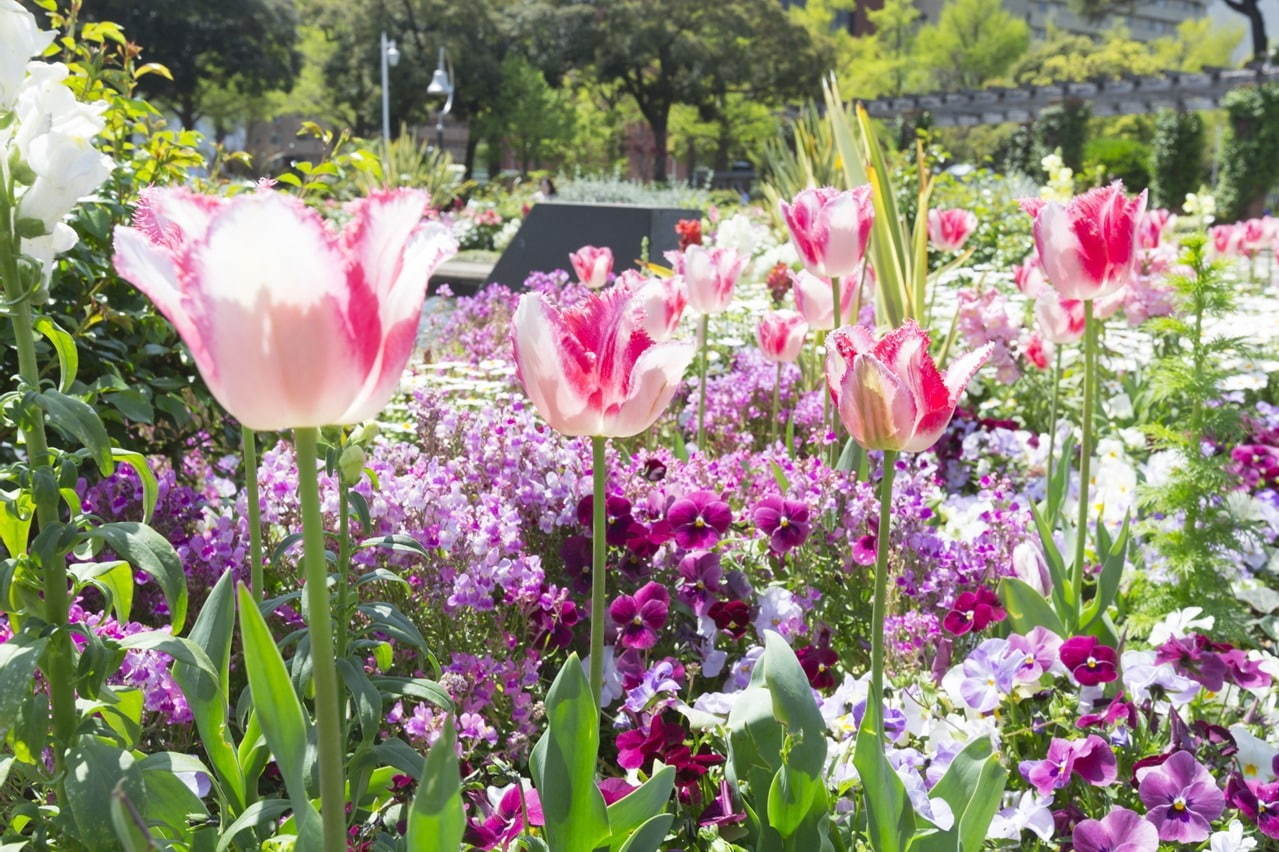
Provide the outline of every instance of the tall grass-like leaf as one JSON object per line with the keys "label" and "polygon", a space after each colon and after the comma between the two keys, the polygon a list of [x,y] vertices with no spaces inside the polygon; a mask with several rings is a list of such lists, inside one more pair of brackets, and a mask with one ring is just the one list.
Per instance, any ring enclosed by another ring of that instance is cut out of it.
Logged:
{"label": "tall grass-like leaf", "polygon": [[451,716],[446,718],[444,730],[427,754],[423,775],[408,815],[407,848],[416,852],[453,852],[460,847],[466,823],[462,802],[459,768],[456,753],[456,736]]}
{"label": "tall grass-like leaf", "polygon": [[261,730],[283,776],[298,827],[302,848],[321,849],[323,832],[319,812],[311,805],[306,788],[306,761],[308,742],[308,725],[302,705],[290,681],[287,669],[268,627],[247,587],[241,582],[238,587],[238,596],[241,640],[244,648],[245,668],[254,705]]}

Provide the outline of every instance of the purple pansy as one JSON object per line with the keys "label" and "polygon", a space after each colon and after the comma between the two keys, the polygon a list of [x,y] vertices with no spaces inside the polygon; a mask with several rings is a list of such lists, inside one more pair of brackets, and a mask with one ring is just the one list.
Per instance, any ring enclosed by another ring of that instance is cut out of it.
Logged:
{"label": "purple pansy", "polygon": [[1059,658],[1080,685],[1092,686],[1113,681],[1118,678],[1117,663],[1117,654],[1113,648],[1100,644],[1096,638],[1091,636],[1077,636],[1063,642],[1059,651]]}
{"label": "purple pansy", "polygon": [[655,582],[648,582],[633,595],[620,595],[611,602],[609,609],[610,617],[619,630],[619,642],[623,647],[635,649],[649,649],[656,644],[659,630],[665,626],[669,610],[669,596],[665,586]]}
{"label": "purple pansy", "polygon": [[1212,821],[1218,818],[1225,809],[1225,797],[1206,768],[1196,760],[1191,751],[1176,751],[1160,765],[1139,768],[1136,773],[1139,784],[1139,796],[1148,809],[1147,818],[1157,827],[1160,840],[1184,843],[1200,843],[1208,838]]}
{"label": "purple pansy", "polygon": [[998,706],[1003,697],[1012,691],[1017,673],[1023,663],[1023,655],[1011,646],[1006,639],[987,639],[969,654],[962,665],[963,677],[959,686],[960,694],[969,707],[980,712],[990,712]]}
{"label": "purple pansy", "polygon": [[1117,776],[1117,762],[1113,752],[1105,741],[1096,735],[1091,735],[1085,739],[1072,741],[1057,738],[1051,740],[1045,759],[1037,761],[1023,761],[1019,766],[1022,776],[1043,796],[1051,796],[1053,790],[1066,786],[1074,773],[1095,786],[1106,786],[1114,782]]}
{"label": "purple pansy", "polygon": [[989,624],[1003,621],[1007,616],[997,595],[989,589],[984,588],[962,592],[956,599],[953,607],[943,619],[943,627],[952,634],[961,635],[971,632],[979,632],[985,629]]}
{"label": "purple pansy", "polygon": [[732,514],[729,505],[712,492],[703,490],[694,492],[673,502],[667,513],[666,519],[672,529],[676,543],[685,550],[707,549],[715,545],[732,522]]}
{"label": "purple pansy", "polygon": [[1279,839],[1279,781],[1268,783],[1248,782],[1237,774],[1228,781],[1226,793],[1230,803],[1258,827],[1260,831],[1268,837]]}
{"label": "purple pansy", "polygon": [[1115,807],[1101,820],[1087,819],[1080,822],[1075,828],[1072,836],[1075,852],[1157,852],[1159,844],[1158,832],[1153,824],[1134,811],[1121,807]]}
{"label": "purple pansy", "polygon": [[770,545],[773,551],[779,554],[784,554],[804,543],[810,534],[810,511],[805,503],[773,496],[763,499],[754,510],[753,519],[756,526],[770,538]]}
{"label": "purple pansy", "polygon": [[722,572],[719,555],[712,551],[695,551],[687,554],[682,558],[678,566],[679,578],[676,587],[676,596],[699,616],[704,615],[712,599],[721,589]]}

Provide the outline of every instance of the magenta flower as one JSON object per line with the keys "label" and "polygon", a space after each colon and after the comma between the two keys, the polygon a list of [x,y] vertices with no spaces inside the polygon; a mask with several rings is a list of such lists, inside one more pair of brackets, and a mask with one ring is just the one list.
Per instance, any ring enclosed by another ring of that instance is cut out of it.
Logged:
{"label": "magenta flower", "polygon": [[1019,768],[1023,778],[1034,787],[1041,796],[1051,796],[1053,790],[1066,786],[1075,774],[1094,786],[1108,786],[1117,779],[1117,762],[1113,752],[1105,740],[1094,734],[1082,740],[1070,741],[1053,737],[1045,758],[1039,761],[1023,761]]}
{"label": "magenta flower", "polygon": [[1117,655],[1114,649],[1100,644],[1096,638],[1091,636],[1077,636],[1063,642],[1059,654],[1061,661],[1081,685],[1092,686],[1113,681],[1118,678],[1117,663]]}
{"label": "magenta flower", "polygon": [[609,616],[620,631],[619,642],[623,647],[644,650],[656,645],[659,630],[665,626],[669,611],[669,596],[665,587],[655,582],[649,582],[632,595],[619,595],[609,606]]}
{"label": "magenta flower", "polygon": [[1219,817],[1225,808],[1225,797],[1206,768],[1196,760],[1191,752],[1182,750],[1175,753],[1160,765],[1140,768],[1136,773],[1139,784],[1139,796],[1148,809],[1147,818],[1157,827],[1160,840],[1184,843],[1200,843],[1208,838],[1212,821]]}
{"label": "magenta flower", "polygon": [[877,538],[875,534],[866,534],[855,540],[852,547],[852,558],[855,563],[865,566],[873,565],[876,561],[877,555]]}
{"label": "magenta flower", "polygon": [[1088,819],[1081,822],[1075,827],[1072,838],[1076,852],[1157,852],[1159,844],[1158,832],[1154,825],[1135,812],[1122,807],[1116,807],[1101,820]]}
{"label": "magenta flower", "polygon": [[690,552],[682,558],[678,567],[680,577],[677,583],[676,596],[699,616],[704,614],[713,595],[720,591],[722,574],[719,555],[711,551]]}
{"label": "magenta flower", "polygon": [[1279,781],[1266,784],[1245,781],[1241,776],[1235,775],[1228,781],[1226,794],[1231,805],[1236,808],[1258,827],[1260,831],[1268,837],[1279,839]]}
{"label": "magenta flower", "polygon": [[959,635],[984,630],[989,624],[1003,621],[1007,616],[996,594],[989,589],[984,587],[974,591],[965,591],[957,597],[954,606],[943,619],[943,627],[952,634]]}
{"label": "magenta flower", "polygon": [[[633,521],[631,502],[622,496],[610,496],[605,499],[606,515],[606,542],[612,546],[623,546],[633,534],[632,528],[638,525]],[[576,509],[577,521],[589,530],[593,522],[593,495],[587,495],[580,500]]]}
{"label": "magenta flower", "polygon": [[803,544],[810,534],[809,509],[805,503],[778,497],[768,497],[761,501],[754,510],[753,519],[757,527],[770,537],[770,545],[775,553],[784,554]]}
{"label": "magenta flower", "polygon": [[717,628],[726,632],[736,639],[742,638],[751,624],[751,616],[750,607],[743,601],[737,600],[718,601],[711,605],[707,613],[710,618],[715,622]]}
{"label": "magenta flower", "polygon": [[830,646],[830,630],[822,630],[816,642],[798,650],[796,656],[812,688],[819,690],[832,689],[836,683],[833,668],[838,662],[838,655]]}
{"label": "magenta flower", "polygon": [[672,528],[676,543],[685,550],[707,549],[715,545],[728,528],[732,521],[732,514],[729,506],[713,493],[708,491],[697,491],[673,503],[668,511],[666,519]]}
{"label": "magenta flower", "polygon": [[516,838],[526,830],[524,814],[527,810],[528,826],[543,826],[545,822],[538,792],[532,786],[523,786],[523,807],[521,803],[521,787],[525,782],[520,785],[512,784],[503,789],[489,788],[488,800],[480,804],[481,813],[489,814],[481,821],[473,819],[468,821],[465,837],[467,843],[484,850],[504,849]]}
{"label": "magenta flower", "polygon": [[1124,694],[1121,690],[1110,702],[1103,712],[1088,714],[1079,717],[1076,722],[1076,727],[1083,729],[1094,726],[1108,728],[1121,722],[1131,728],[1137,725],[1137,707],[1124,699]]}

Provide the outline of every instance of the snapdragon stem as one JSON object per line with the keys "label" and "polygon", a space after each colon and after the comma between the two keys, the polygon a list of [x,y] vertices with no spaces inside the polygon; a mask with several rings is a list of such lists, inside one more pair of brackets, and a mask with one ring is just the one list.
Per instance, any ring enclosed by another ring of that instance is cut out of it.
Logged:
{"label": "snapdragon stem", "polygon": [[875,581],[872,614],[871,683],[867,709],[869,728],[876,736],[881,751],[883,747],[883,679],[888,560],[893,485],[898,452],[885,450],[883,454],[880,488],[880,508],[876,547]]}
{"label": "snapdragon stem", "polygon": [[[50,563],[41,565],[45,621],[56,630],[50,637],[42,670],[48,684],[52,714],[55,765],[60,769],[76,728],[77,716],[73,683],[73,652],[67,627],[69,601],[65,558],[56,558]],[[40,372],[36,357],[33,312],[20,275],[17,256],[19,245],[12,223],[13,207],[6,201],[11,195],[7,173],[1,168],[0,173],[6,185],[0,187],[0,261],[5,295],[11,306],[9,312],[22,383],[33,393],[40,390]],[[25,413],[21,433],[26,452],[38,528],[43,531],[59,522],[59,498],[48,445],[43,411],[33,404]],[[48,487],[35,487],[41,481]]]}
{"label": "snapdragon stem", "polygon": [[294,433],[304,540],[304,560],[303,565],[314,691],[314,709],[319,770],[321,809],[324,831],[324,852],[345,852],[347,840],[346,835],[344,760],[339,708],[339,699],[333,640],[331,602],[327,587],[325,540],[318,488],[317,467],[318,430],[314,428],[296,428]]}
{"label": "snapdragon stem", "polygon": [[250,571],[252,592],[256,601],[261,602],[265,597],[263,546],[262,539],[260,502],[258,482],[258,462],[255,432],[247,427],[241,426],[241,445],[245,474],[245,485],[250,541]]}
{"label": "snapdragon stem", "polygon": [[1093,407],[1097,381],[1097,332],[1093,301],[1087,299],[1084,303],[1085,311],[1085,368],[1081,430],[1082,434],[1081,449],[1078,513],[1075,546],[1075,557],[1072,569],[1071,591],[1076,608],[1082,607],[1082,591],[1088,520],[1091,459],[1093,451]]}
{"label": "snapdragon stem", "polygon": [[709,314],[703,314],[700,319],[699,335],[700,353],[699,378],[699,396],[697,430],[697,450],[702,453],[706,452],[704,443],[705,437],[704,429],[706,398],[706,385],[708,365],[708,334]]}
{"label": "snapdragon stem", "polygon": [[782,378],[782,370],[783,364],[779,361],[776,366],[776,375],[772,393],[770,425],[770,444],[775,442],[777,438],[779,412],[780,408],[779,401],[780,386]]}
{"label": "snapdragon stem", "polygon": [[1061,345],[1058,343],[1054,356],[1054,362],[1052,374],[1052,385],[1050,409],[1050,419],[1049,442],[1046,461],[1045,474],[1046,482],[1051,482],[1054,471],[1055,437],[1057,429],[1059,388],[1061,377]]}
{"label": "snapdragon stem", "polygon": [[593,476],[592,565],[589,680],[596,706],[600,705],[603,677],[603,636],[605,600],[606,516],[606,437],[595,435],[592,439],[593,461],[592,472]]}

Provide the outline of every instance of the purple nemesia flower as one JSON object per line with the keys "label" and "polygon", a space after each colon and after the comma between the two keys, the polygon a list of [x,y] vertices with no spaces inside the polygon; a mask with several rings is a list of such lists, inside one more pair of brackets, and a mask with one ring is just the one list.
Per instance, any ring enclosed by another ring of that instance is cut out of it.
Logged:
{"label": "purple nemesia flower", "polygon": [[803,502],[772,496],[761,501],[754,510],[753,521],[760,530],[770,537],[770,545],[773,551],[779,554],[784,554],[804,543],[810,534],[809,507]]}
{"label": "purple nemesia flower", "polygon": [[1086,819],[1076,825],[1072,837],[1076,852],[1157,852],[1159,844],[1158,832],[1154,825],[1135,812],[1122,807],[1115,807],[1102,820]]}
{"label": "purple nemesia flower", "polygon": [[1246,781],[1237,773],[1228,781],[1226,794],[1229,802],[1258,827],[1261,832],[1268,837],[1279,839],[1279,782],[1263,783]]}
{"label": "purple nemesia flower", "polygon": [[679,600],[691,608],[696,615],[700,616],[704,615],[714,596],[719,593],[722,587],[722,572],[719,555],[713,551],[695,551],[687,554],[682,558],[678,566],[679,578],[676,587],[676,594]]}
{"label": "purple nemesia flower", "polygon": [[1208,838],[1212,821],[1218,818],[1225,809],[1225,797],[1206,768],[1196,760],[1191,752],[1182,750],[1173,754],[1161,764],[1138,769],[1136,773],[1139,785],[1139,796],[1148,809],[1147,818],[1157,827],[1160,840],[1184,843],[1200,843]]}
{"label": "purple nemesia flower", "polygon": [[666,519],[672,528],[676,543],[684,550],[711,548],[727,530],[732,521],[732,515],[729,506],[711,491],[696,491],[673,502],[668,511]]}
{"label": "purple nemesia flower", "polygon": [[1023,655],[1002,639],[987,639],[971,652],[962,665],[963,678],[959,687],[960,694],[970,707],[980,712],[990,712],[998,706],[1003,697],[1012,691],[1017,673],[1023,663]]}
{"label": "purple nemesia flower", "polygon": [[1118,676],[1117,665],[1117,654],[1113,648],[1100,644],[1096,638],[1091,636],[1077,636],[1063,642],[1059,651],[1060,660],[1072,674],[1077,682],[1086,686],[1093,686],[1115,680]]}
{"label": "purple nemesia flower", "polygon": [[636,649],[649,649],[656,644],[659,630],[665,626],[669,611],[669,596],[665,587],[659,583],[649,581],[633,595],[620,595],[611,602],[609,609],[610,617],[619,630],[619,642],[623,647]]}

